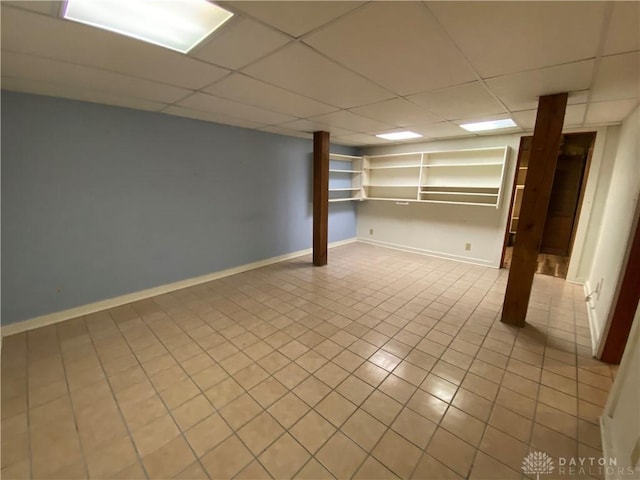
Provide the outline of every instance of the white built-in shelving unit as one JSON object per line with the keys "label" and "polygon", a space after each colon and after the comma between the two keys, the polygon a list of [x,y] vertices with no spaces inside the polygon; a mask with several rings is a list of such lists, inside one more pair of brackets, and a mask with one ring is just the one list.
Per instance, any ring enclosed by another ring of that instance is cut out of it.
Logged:
{"label": "white built-in shelving unit", "polygon": [[329,202],[341,202],[358,200],[362,200],[363,184],[362,179],[363,157],[338,154],[331,153],[330,156],[329,181]]}
{"label": "white built-in shelving unit", "polygon": [[[340,183],[338,177],[330,186],[330,201],[363,200],[381,200],[401,202],[418,202],[500,207],[506,162],[508,158],[509,146],[489,148],[449,151],[404,153],[358,157],[332,154],[329,159],[333,162],[330,168],[331,175],[343,175],[346,179]],[[342,162],[343,165],[334,166],[334,162]]]}

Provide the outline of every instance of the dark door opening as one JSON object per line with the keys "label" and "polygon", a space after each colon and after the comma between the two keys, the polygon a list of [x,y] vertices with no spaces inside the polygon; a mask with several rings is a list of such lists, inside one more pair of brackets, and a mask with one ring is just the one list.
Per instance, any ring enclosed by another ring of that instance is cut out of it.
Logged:
{"label": "dark door opening", "polygon": [[[592,152],[596,134],[594,131],[589,133],[567,134],[562,136],[554,178],[551,196],[538,257],[537,273],[566,278],[569,262],[574,240]],[[517,231],[519,212],[527,174],[529,155],[532,137],[523,137],[519,148],[517,169],[510,210],[510,217],[505,238],[502,266],[508,268],[510,264],[512,247]]]}

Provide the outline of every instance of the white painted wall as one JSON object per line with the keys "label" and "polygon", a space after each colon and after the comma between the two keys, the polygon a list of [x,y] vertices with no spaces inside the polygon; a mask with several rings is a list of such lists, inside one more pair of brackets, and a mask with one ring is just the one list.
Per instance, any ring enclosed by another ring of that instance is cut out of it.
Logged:
{"label": "white painted wall", "polygon": [[594,348],[599,352],[606,329],[611,309],[617,292],[619,280],[627,253],[640,193],[640,109],[636,108],[625,121],[620,129],[618,144],[612,169],[610,185],[602,214],[602,222],[593,254],[593,258],[585,286],[586,292],[594,292],[591,297],[589,312]]}
{"label": "white painted wall", "polygon": [[617,467],[623,469],[621,474],[617,469],[607,475],[607,479],[619,479],[636,478],[640,470],[636,470],[634,474],[628,471],[629,467],[640,469],[640,333],[640,306],[638,307],[622,360],[608,399],[601,421],[601,426],[603,442],[603,452],[606,457],[615,458],[618,463]]}

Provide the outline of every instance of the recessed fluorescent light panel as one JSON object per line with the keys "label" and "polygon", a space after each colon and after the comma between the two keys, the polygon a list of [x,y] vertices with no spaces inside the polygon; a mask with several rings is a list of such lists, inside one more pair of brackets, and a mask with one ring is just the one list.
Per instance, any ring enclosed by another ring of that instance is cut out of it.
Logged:
{"label": "recessed fluorescent light panel", "polygon": [[461,127],[468,131],[474,132],[508,128],[516,127],[517,126],[512,119],[503,119],[499,120],[481,122],[465,124],[461,124],[460,127]]}
{"label": "recessed fluorescent light panel", "polygon": [[419,134],[411,131],[403,131],[399,132],[395,132],[375,135],[380,138],[388,140],[403,140],[408,139],[419,138],[423,136]]}
{"label": "recessed fluorescent light panel", "polygon": [[68,0],[63,14],[64,18],[138,39],[183,53],[188,52],[228,20],[233,14],[205,0]]}

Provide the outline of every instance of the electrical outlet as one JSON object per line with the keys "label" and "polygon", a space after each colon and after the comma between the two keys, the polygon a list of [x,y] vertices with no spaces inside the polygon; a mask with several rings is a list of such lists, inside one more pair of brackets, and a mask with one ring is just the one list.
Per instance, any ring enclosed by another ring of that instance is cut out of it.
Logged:
{"label": "electrical outlet", "polygon": [[372,235],[373,235],[374,231],[372,228],[369,230],[369,234]]}
{"label": "electrical outlet", "polygon": [[465,243],[465,249],[466,251],[470,251],[471,249],[471,243]]}

